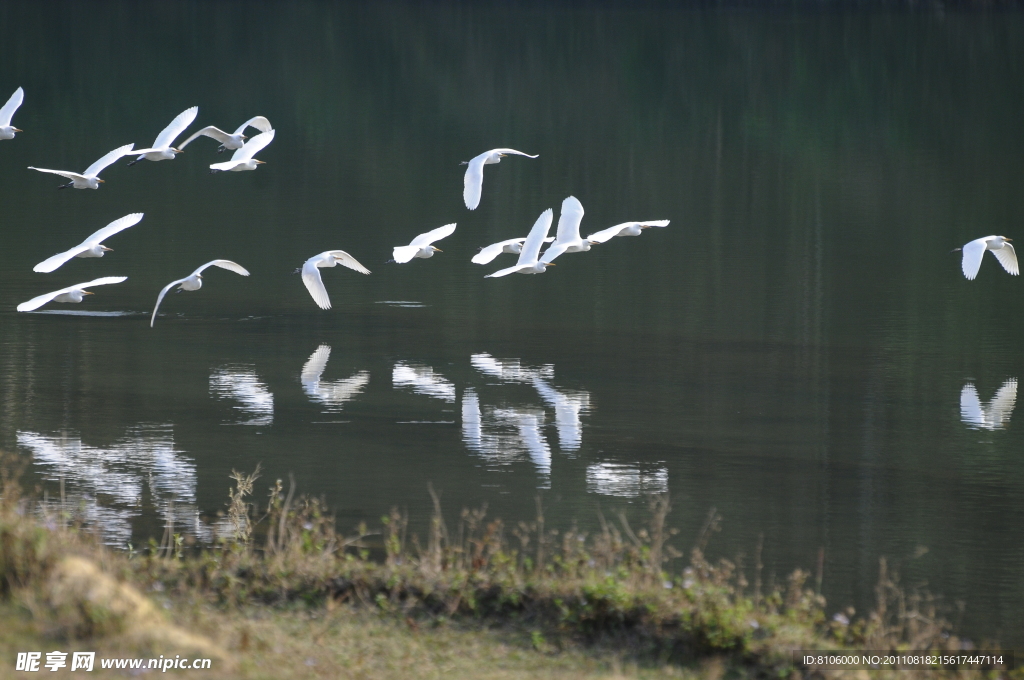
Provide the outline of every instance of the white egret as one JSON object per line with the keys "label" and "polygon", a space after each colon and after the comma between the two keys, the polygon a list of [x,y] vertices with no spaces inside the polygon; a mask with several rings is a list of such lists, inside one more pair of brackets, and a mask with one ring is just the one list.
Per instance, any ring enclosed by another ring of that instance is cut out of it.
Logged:
{"label": "white egret", "polygon": [[454,222],[416,236],[408,246],[401,246],[393,248],[393,262],[398,263],[406,263],[415,258],[431,258],[435,252],[443,252],[430,244],[454,233],[456,226]]}
{"label": "white egret", "polygon": [[199,267],[190,275],[182,279],[173,281],[165,286],[159,293],[151,318],[151,328],[153,327],[157,311],[163,299],[169,290],[175,285],[179,285],[179,291],[192,291],[199,290],[202,286],[202,272],[210,266],[216,266],[236,273],[243,276],[249,276],[249,272],[243,267],[232,261],[222,259],[218,259],[209,262]]}
{"label": "white egret", "polygon": [[1001,429],[1005,427],[1015,406],[1017,394],[1017,381],[1015,377],[1006,380],[986,407],[982,405],[977,391],[972,383],[966,383],[962,389],[960,400],[961,410],[961,418],[964,423],[975,428],[991,430]]}
{"label": "white egret", "polygon": [[226,171],[246,171],[255,170],[260,163],[264,165],[265,161],[256,160],[252,157],[264,148],[274,139],[276,130],[272,130],[258,134],[245,143],[241,148],[235,150],[230,161],[210,165],[211,173]]}
{"label": "white egret", "polygon": [[28,168],[44,173],[55,174],[73,180],[67,184],[61,185],[57,189],[72,187],[78,189],[98,189],[103,180],[98,177],[99,173],[122,157],[131,153],[135,143],[131,143],[118,148],[108,153],[89,166],[82,174],[66,171],[38,168],[32,166]]}
{"label": "white egret", "polygon": [[84,295],[93,295],[86,288],[123,282],[128,277],[120,276],[100,278],[87,282],[71,286],[38,296],[17,306],[17,311],[22,312],[32,311],[50,302],[71,303],[81,303]]}
{"label": "white egret", "polygon": [[462,164],[468,165],[464,178],[464,199],[466,207],[471,210],[475,210],[478,206],[481,198],[483,177],[483,165],[499,163],[502,158],[508,155],[518,155],[536,159],[539,155],[532,155],[509,148],[500,148],[487,151]]}
{"label": "white egret", "polygon": [[174,118],[169,125],[162,130],[156,138],[151,148],[134,150],[133,153],[141,154],[127,165],[131,166],[143,160],[157,161],[173,159],[177,153],[181,153],[180,149],[171,146],[175,138],[182,134],[187,127],[194,121],[198,112],[198,105],[184,111]]}
{"label": "white egret", "polygon": [[516,265],[495,272],[484,277],[487,278],[502,277],[513,273],[528,274],[536,274],[543,273],[547,266],[555,266],[548,261],[540,261],[539,252],[550,228],[553,217],[553,211],[549,208],[542,213],[535,223],[524,243]]}
{"label": "white egret", "polygon": [[52,272],[74,257],[85,258],[94,258],[103,257],[106,251],[114,250],[102,244],[103,240],[139,223],[143,217],[144,213],[133,213],[114,221],[91,235],[80,244],[66,251],[54,255],[35,266],[32,271],[46,273]]}
{"label": "white egret", "polygon": [[227,133],[213,126],[206,126],[193,134],[177,147],[182,151],[186,146],[200,136],[205,136],[216,140],[222,144],[217,151],[221,153],[226,150],[236,150],[243,146],[247,137],[243,133],[248,126],[263,132],[268,132],[273,129],[267,118],[260,116],[255,116],[238,127],[234,133]]}
{"label": "white egret", "polygon": [[9,99],[0,110],[0,140],[4,140],[13,139],[18,132],[22,132],[22,130],[16,128],[11,125],[13,115],[23,102],[24,90],[19,86]]}
{"label": "white egret", "polygon": [[337,250],[323,252],[308,259],[296,273],[301,272],[302,280],[314,301],[319,307],[326,310],[331,308],[330,300],[320,274],[319,268],[326,267],[334,267],[339,264],[358,272],[366,274],[371,272],[345,251]]}
{"label": "white egret", "polygon": [[[510,239],[493,244],[480,248],[478,253],[470,260],[474,263],[481,264],[488,264],[500,254],[504,253],[511,254],[521,254],[522,250],[522,244],[527,239],[523,238]],[[554,240],[554,237],[547,237],[543,242],[550,242]]]}
{"label": "white egret", "polygon": [[581,203],[572,195],[563,200],[554,243],[546,250],[541,259],[546,262],[550,262],[563,253],[583,252],[591,250],[591,242],[580,237],[579,229],[584,213]]}
{"label": "white egret", "polygon": [[1014,249],[1010,243],[1011,239],[1001,236],[992,235],[973,240],[962,247],[954,250],[962,250],[962,270],[965,276],[969,281],[975,279],[981,266],[983,256],[986,250],[990,250],[1006,271],[1012,275],[1019,275],[1019,269]]}
{"label": "white egret", "polygon": [[667,227],[671,220],[654,220],[656,221],[636,222],[626,222],[594,233],[587,236],[587,240],[593,243],[604,243],[610,240],[614,237],[639,236],[642,234],[642,230],[653,227]]}

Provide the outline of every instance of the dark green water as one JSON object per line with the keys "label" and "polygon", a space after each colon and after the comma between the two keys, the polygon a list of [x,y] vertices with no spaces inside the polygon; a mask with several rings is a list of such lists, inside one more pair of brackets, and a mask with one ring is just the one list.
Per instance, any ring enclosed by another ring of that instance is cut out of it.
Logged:
{"label": "dark green water", "polygon": [[[1024,377],[1023,284],[987,257],[977,281],[966,282],[950,249],[987,234],[1018,235],[1024,212],[1024,15],[1017,13],[632,10],[603,6],[175,2],[157,3],[0,3],[0,100],[22,85],[27,96],[13,123],[25,132],[0,144],[3,245],[0,251],[0,448],[34,456],[28,478],[56,496],[63,476],[67,494],[114,544],[152,536],[172,507],[180,528],[210,539],[233,470],[266,469],[260,488],[292,472],[300,490],[326,497],[344,529],[399,506],[425,518],[431,481],[450,511],[487,502],[492,514],[515,520],[531,516],[539,489],[554,524],[595,524],[596,509],[639,516],[645,491],[671,491],[685,549],[713,506],[724,517],[713,555],[751,554],[763,533],[766,569],[778,578],[798,566],[812,569],[824,547],[823,589],[833,607],[871,602],[880,555],[898,567],[905,582],[967,603],[962,627],[972,638],[1024,643],[1024,415],[982,428],[961,415],[961,392],[973,383],[985,405],[1006,381]],[[100,191],[54,191],[59,179],[24,169],[29,165],[77,170],[128,141],[145,147],[178,112],[198,104],[197,124],[232,129],[253,115],[266,115],[278,131],[257,172],[208,175],[216,143],[202,138],[174,161],[108,168]],[[672,219],[671,226],[563,256],[545,275],[484,280],[484,274],[513,263],[508,254],[485,268],[468,262],[478,246],[527,233],[539,213],[572,194],[585,205],[584,234],[627,220]],[[32,266],[123,214],[145,211],[142,223],[106,242],[116,250],[102,259],[75,259],[52,274],[33,274]],[[344,248],[374,271],[368,278],[340,268],[323,271],[334,309],[321,312],[291,271],[316,252]],[[15,305],[43,292],[108,274],[130,277],[77,305],[50,305],[43,310],[127,315],[16,314]],[[480,209],[464,209],[460,162],[500,145],[541,155],[487,167]],[[214,257],[236,260],[253,276],[209,269],[202,291],[169,296],[152,331],[147,319],[159,288]],[[386,266],[391,247],[453,220],[459,227],[433,259]]]}

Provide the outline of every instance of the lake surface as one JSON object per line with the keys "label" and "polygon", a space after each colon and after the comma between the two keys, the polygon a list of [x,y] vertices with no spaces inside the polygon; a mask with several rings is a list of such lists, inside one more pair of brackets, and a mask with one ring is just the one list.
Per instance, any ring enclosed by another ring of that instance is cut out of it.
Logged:
{"label": "lake surface", "polygon": [[[960,627],[972,638],[1024,644],[1024,415],[1013,412],[1016,381],[1024,378],[1024,285],[987,254],[977,281],[965,281],[955,247],[987,234],[1019,235],[1024,218],[1024,14],[1013,13],[694,10],[548,5],[256,3],[0,3],[0,100],[22,85],[27,96],[13,123],[25,132],[0,144],[3,243],[0,253],[0,448],[32,458],[26,480],[76,505],[111,544],[145,541],[173,513],[179,529],[212,541],[233,470],[265,469],[258,491],[292,472],[300,491],[324,496],[345,530],[399,506],[423,523],[432,483],[449,513],[487,503],[492,516],[530,519],[539,492],[550,524],[594,526],[598,510],[641,518],[647,492],[671,492],[680,548],[690,547],[711,507],[723,517],[711,555],[752,554],[763,533],[766,571],[777,579],[824,556],[823,590],[833,608],[871,603],[880,556],[898,567],[903,581],[966,604]],[[59,178],[24,169],[29,165],[78,171],[120,144],[147,146],[176,113],[198,104],[197,124],[232,129],[256,114],[268,117],[277,132],[257,172],[209,174],[217,142],[201,138],[174,161],[109,167],[100,191],[55,191]],[[505,254],[486,267],[469,263],[478,246],[526,234],[539,214],[571,194],[583,202],[583,235],[626,221],[670,219],[670,226],[562,256],[545,275],[483,279],[515,258]],[[32,266],[131,211],[146,213],[142,223],[106,241],[114,252],[37,275]],[[318,310],[292,269],[327,249],[345,249],[373,271],[369,277],[341,268],[322,270],[334,309]],[[539,155],[487,166],[480,208],[470,213],[462,203],[462,161],[502,145]],[[50,290],[113,274],[129,277],[76,305],[51,304],[32,314],[14,312],[18,303]],[[147,322],[158,290],[215,257],[239,261],[253,276],[208,269],[202,291],[168,295],[152,330]],[[433,259],[385,265],[393,247],[450,221],[459,225]]]}

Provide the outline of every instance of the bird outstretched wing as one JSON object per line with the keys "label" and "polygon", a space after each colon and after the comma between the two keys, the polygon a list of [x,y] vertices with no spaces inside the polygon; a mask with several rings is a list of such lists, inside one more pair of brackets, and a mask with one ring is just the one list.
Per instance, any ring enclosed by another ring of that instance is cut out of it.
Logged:
{"label": "bird outstretched wing", "polygon": [[144,216],[144,213],[132,213],[116,220],[92,234],[82,244],[96,244],[111,236],[135,225],[139,223]]}
{"label": "bird outstretched wing", "polygon": [[174,118],[170,124],[161,131],[154,142],[153,146],[158,149],[162,149],[171,146],[175,138],[182,134],[186,128],[194,122],[198,112],[198,106],[194,106],[184,111]]}
{"label": "bird outstretched wing", "polygon": [[962,247],[962,270],[965,277],[969,280],[975,280],[981,265],[982,258],[986,249],[986,241],[987,237],[971,241]]}
{"label": "bird outstretched wing", "polygon": [[235,130],[234,134],[237,135],[243,133],[246,128],[250,126],[262,132],[268,132],[273,129],[268,119],[263,116],[255,116],[244,123]]}
{"label": "bird outstretched wing", "polygon": [[0,110],[0,127],[10,126],[14,114],[21,105],[24,97],[24,92],[22,87],[18,87],[12,95]]}
{"label": "bird outstretched wing", "polygon": [[431,244],[454,233],[456,227],[456,223],[451,223],[421,234],[417,236],[410,242],[410,246],[424,247]]}
{"label": "bird outstretched wing", "polygon": [[165,286],[160,292],[156,301],[151,317],[151,328],[153,327],[156,314],[161,303],[168,291],[174,286],[182,283],[188,279],[186,278],[173,281]]}
{"label": "bird outstretched wing", "polygon": [[234,272],[243,276],[249,276],[249,272],[242,266],[230,260],[218,259],[206,263],[194,271],[192,275],[198,275],[210,266],[215,266]]}
{"label": "bird outstretched wing", "polygon": [[223,144],[230,140],[231,136],[227,133],[214,126],[207,126],[194,133],[177,147],[179,150],[183,150],[188,144],[200,136],[206,136],[214,139]]}
{"label": "bird outstretched wing", "polygon": [[27,168],[41,172],[58,175],[73,180],[77,179],[82,180],[86,180],[87,176],[77,173],[67,171],[39,168],[31,166]]}
{"label": "bird outstretched wing", "polygon": [[1013,246],[1009,243],[1005,243],[1001,249],[991,251],[1006,271],[1012,275],[1019,275],[1018,263]]}
{"label": "bird outstretched wing", "polygon": [[134,142],[118,148],[106,154],[89,166],[83,174],[87,177],[97,175],[104,169],[132,151],[134,147]]}
{"label": "bird outstretched wing", "polygon": [[489,153],[497,152],[504,155],[518,155],[527,157],[532,158],[536,158],[540,155],[531,155],[514,149],[508,148],[497,148],[499,149],[494,149],[488,152]]}
{"label": "bird outstretched wing", "polygon": [[40,273],[49,273],[54,271],[65,263],[79,254],[89,249],[92,245],[87,243],[82,243],[66,251],[56,254],[37,264],[32,270]]}
{"label": "bird outstretched wing", "polygon": [[572,243],[580,240],[579,228],[584,214],[584,210],[581,202],[572,195],[563,200],[560,216],[557,227],[555,244],[568,243]]}
{"label": "bird outstretched wing", "polygon": [[621,231],[626,228],[639,223],[633,222],[627,222],[604,229],[587,236],[587,240],[598,243],[604,243],[612,239]]}
{"label": "bird outstretched wing", "polygon": [[553,211],[549,208],[540,215],[529,233],[523,245],[517,265],[533,264],[538,261],[540,250],[546,238],[553,219]]}
{"label": "bird outstretched wing", "polygon": [[474,210],[478,207],[482,193],[483,171],[484,162],[491,152],[489,151],[475,157],[468,162],[468,166],[464,178],[464,200],[466,207],[470,210]]}
{"label": "bird outstretched wing", "polygon": [[253,137],[249,140],[240,148],[235,151],[231,159],[233,161],[246,161],[251,159],[260,151],[273,141],[276,130],[269,130],[271,131],[261,133]]}
{"label": "bird outstretched wing", "polygon": [[303,266],[301,273],[303,282],[316,304],[322,309],[331,309],[331,304],[328,294],[322,280],[319,268],[308,260]]}
{"label": "bird outstretched wing", "polygon": [[338,263],[348,268],[363,274],[369,275],[371,272],[360,263],[351,255],[344,251],[338,250],[328,251],[328,253],[336,259]]}
{"label": "bird outstretched wing", "polygon": [[402,246],[394,247],[393,252],[393,260],[397,263],[406,263],[412,260],[417,252],[419,251],[419,246],[410,245],[408,246]]}
{"label": "bird outstretched wing", "polygon": [[492,244],[481,249],[471,260],[474,263],[483,265],[492,262],[502,251],[505,246],[524,241],[526,239],[511,239]]}

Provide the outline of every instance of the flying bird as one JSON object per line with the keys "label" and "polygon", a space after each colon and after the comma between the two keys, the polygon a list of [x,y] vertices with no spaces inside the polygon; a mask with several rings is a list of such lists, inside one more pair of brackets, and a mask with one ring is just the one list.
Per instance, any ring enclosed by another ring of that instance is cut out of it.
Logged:
{"label": "flying bird", "polygon": [[580,237],[579,229],[584,213],[581,203],[572,195],[563,200],[554,243],[546,250],[541,259],[549,263],[563,253],[583,252],[591,250],[591,242]]}
{"label": "flying bird", "polygon": [[84,289],[91,287],[119,283],[125,281],[128,277],[120,276],[104,277],[58,290],[38,296],[17,306],[17,311],[22,312],[32,311],[50,302],[71,303],[81,303],[84,295],[94,294]]}
{"label": "flying bird", "polygon": [[323,252],[308,259],[296,273],[301,272],[302,280],[314,301],[319,307],[326,310],[331,308],[330,300],[320,274],[319,267],[334,267],[339,264],[364,274],[371,274],[368,270],[353,257],[344,251],[336,250]]}
{"label": "flying bird", "polygon": [[468,165],[464,178],[464,199],[466,207],[471,210],[475,210],[479,204],[482,190],[483,174],[483,165],[499,163],[502,158],[508,155],[518,155],[536,159],[539,155],[532,155],[509,148],[499,148],[487,151],[466,162],[462,163]]}
{"label": "flying bird", "polygon": [[[503,253],[512,254],[520,254],[522,250],[522,244],[526,239],[523,237],[503,241],[480,248],[478,253],[470,260],[474,263],[481,264],[485,264],[489,263],[499,255]],[[543,240],[549,242],[553,241],[555,237],[549,237]]]}
{"label": "flying bird", "polygon": [[536,274],[543,273],[547,266],[555,266],[548,261],[540,261],[539,256],[540,249],[546,237],[553,219],[553,211],[549,208],[541,214],[528,235],[523,245],[517,264],[511,267],[499,270],[484,277],[487,278],[502,277],[513,273],[528,274]]}
{"label": "flying bird", "polygon": [[636,222],[627,222],[604,229],[587,236],[587,240],[596,244],[604,243],[615,237],[638,236],[642,235],[642,230],[653,227],[666,227],[670,222],[670,220],[654,220],[656,221]]}
{"label": "flying bird", "polygon": [[1019,269],[1013,246],[1009,243],[1012,239],[1001,236],[992,235],[973,240],[962,247],[953,250],[962,250],[962,270],[965,277],[969,280],[975,279],[981,266],[983,256],[986,250],[990,250],[1006,271],[1012,275],[1019,275]]}
{"label": "flying bird", "polygon": [[133,150],[133,153],[141,154],[127,165],[131,166],[143,160],[157,161],[173,159],[177,153],[181,153],[180,149],[171,146],[175,138],[181,135],[188,126],[192,124],[198,113],[198,105],[184,111],[174,118],[169,125],[162,130],[156,138],[151,148]]}
{"label": "flying bird", "polygon": [[240,148],[235,150],[230,161],[218,163],[210,165],[211,173],[226,171],[246,171],[255,170],[260,163],[264,165],[265,161],[255,160],[253,156],[267,146],[274,138],[276,131],[272,129],[267,132],[260,133],[249,140]]}
{"label": "flying bird", "polygon": [[73,180],[67,184],[61,185],[57,189],[72,187],[78,189],[98,189],[103,180],[98,177],[99,173],[122,157],[131,153],[135,143],[125,145],[106,154],[87,168],[82,174],[66,171],[38,168],[30,166],[27,168],[46,173],[55,174]]}
{"label": "flying bird", "polygon": [[408,246],[398,246],[393,249],[393,263],[406,263],[415,258],[431,258],[435,252],[443,252],[430,244],[450,235],[456,230],[456,223],[451,223],[416,236]]}
{"label": "flying bird", "polygon": [[74,257],[85,258],[94,258],[103,257],[106,251],[114,250],[102,244],[103,240],[139,223],[143,217],[144,213],[133,213],[114,221],[91,235],[78,245],[66,251],[54,255],[35,266],[32,271],[46,273],[52,272]]}
{"label": "flying bird", "polygon": [[13,139],[18,132],[22,132],[22,130],[16,128],[11,125],[13,115],[23,102],[24,92],[22,88],[18,88],[0,110],[0,140],[4,140]]}
{"label": "flying bird", "polygon": [[175,285],[179,285],[179,291],[192,291],[199,290],[202,286],[202,272],[210,266],[216,266],[234,272],[243,276],[249,276],[249,272],[243,267],[232,261],[222,259],[218,259],[209,262],[196,269],[192,274],[185,278],[173,281],[165,286],[159,293],[151,318],[151,328],[153,327],[157,311],[163,299],[169,290]]}
{"label": "flying bird", "polygon": [[182,150],[191,142],[201,136],[205,136],[217,140],[221,144],[217,151],[221,153],[227,150],[236,150],[243,146],[247,137],[243,133],[248,126],[263,132],[268,132],[273,129],[267,118],[260,116],[255,116],[238,127],[234,133],[227,133],[213,126],[204,127],[187,138],[178,148]]}
{"label": "flying bird", "polygon": [[977,391],[972,383],[966,383],[962,389],[960,401],[961,409],[961,418],[964,423],[976,429],[985,429],[990,430],[1003,429],[1008,422],[1015,405],[1017,394],[1017,381],[1015,377],[1006,380],[986,407],[982,405]]}

